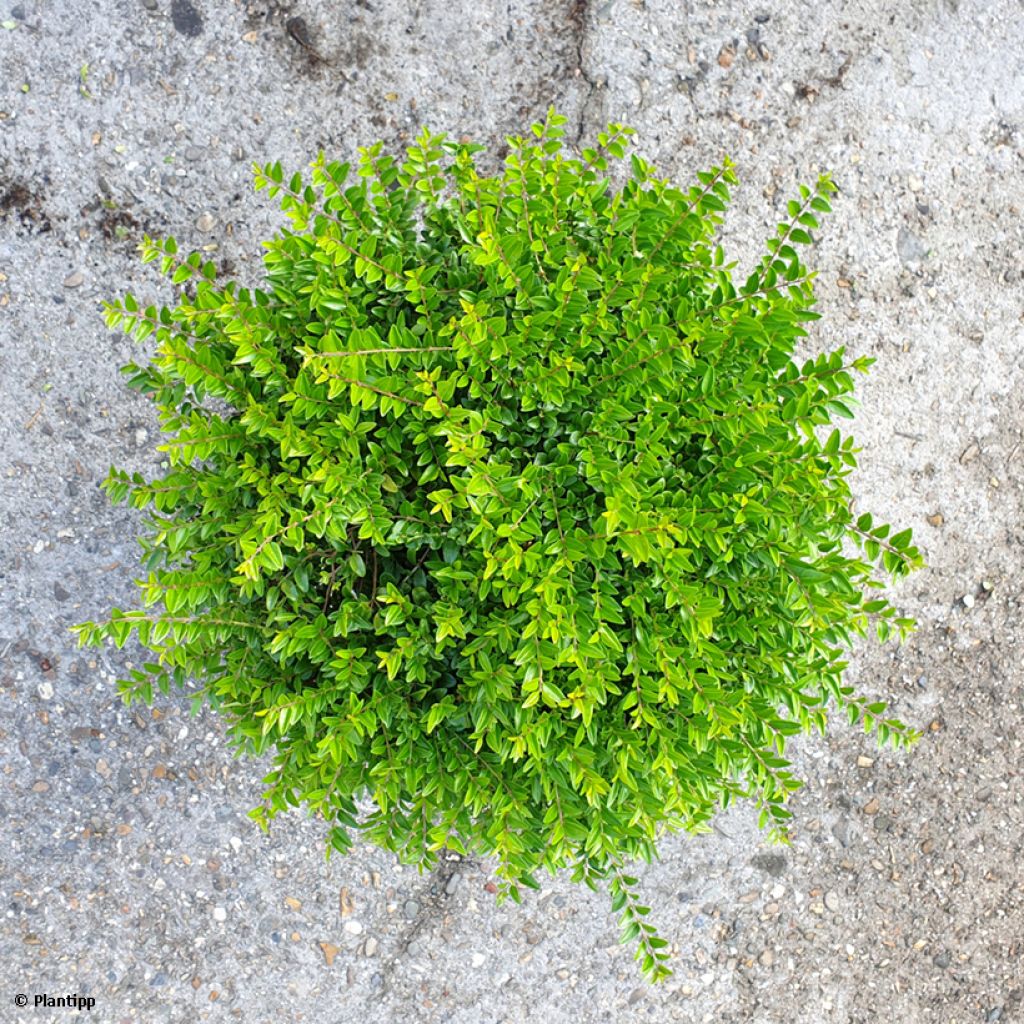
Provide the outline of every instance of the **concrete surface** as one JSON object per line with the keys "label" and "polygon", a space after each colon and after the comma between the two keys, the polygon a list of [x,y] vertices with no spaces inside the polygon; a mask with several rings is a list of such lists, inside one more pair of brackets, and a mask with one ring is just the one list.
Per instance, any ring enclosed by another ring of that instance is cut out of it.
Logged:
{"label": "concrete surface", "polygon": [[[69,1021],[72,1009],[15,1008],[16,993],[90,996],[95,1022],[509,1022],[1007,1022],[1024,1020],[1024,789],[1021,776],[1024,429],[1024,228],[1024,7],[1016,0],[863,0],[850,3],[358,0],[278,6],[276,0],[0,0],[0,1021]],[[168,298],[133,250],[144,231],[207,247],[241,281],[257,280],[260,239],[280,220],[250,189],[249,161],[276,159],[300,169],[322,148],[343,157],[379,137],[395,150],[422,125],[494,143],[524,128],[553,102],[585,138],[610,119],[636,125],[639,149],[682,183],[728,152],[742,175],[725,234],[736,258],[749,265],[797,184],[831,168],[842,191],[808,261],[820,268],[820,320],[807,349],[838,345],[877,356],[854,432],[864,449],[855,488],[862,506],[915,531],[930,564],[897,595],[921,628],[905,648],[859,648],[850,676],[926,732],[911,754],[878,754],[869,740],[846,729],[801,745],[794,847],[763,849],[750,809],[733,809],[709,838],[665,842],[662,862],[641,872],[657,924],[675,944],[674,979],[649,990],[618,941],[607,901],[558,878],[521,907],[494,908],[487,863],[451,863],[423,878],[372,848],[324,864],[321,823],[294,813],[264,837],[244,815],[258,798],[261,765],[234,760],[213,715],[190,718],[183,694],[140,712],[121,707],[112,686],[132,652],[76,652],[67,626],[133,600],[136,514],[110,505],[96,486],[111,463],[156,472],[156,422],[148,405],[124,388],[117,372],[134,347],[102,326],[99,300],[126,292]]]}

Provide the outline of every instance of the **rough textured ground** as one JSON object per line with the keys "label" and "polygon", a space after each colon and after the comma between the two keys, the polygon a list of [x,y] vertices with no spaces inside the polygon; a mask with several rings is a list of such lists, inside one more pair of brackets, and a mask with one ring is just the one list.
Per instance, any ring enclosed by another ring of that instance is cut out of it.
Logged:
{"label": "rough textured ground", "polygon": [[[1024,1020],[1024,787],[1022,783],[1024,494],[1024,227],[1024,8],[1017,0],[814,3],[369,0],[278,7],[276,0],[0,0],[0,927],[0,1020],[67,1021],[70,1010],[15,1009],[15,993],[90,994],[96,1022],[486,1022],[1007,1022]],[[879,360],[861,392],[859,503],[914,529],[931,565],[898,594],[921,628],[905,647],[857,650],[850,675],[926,732],[911,754],[881,754],[849,730],[802,744],[798,764],[810,784],[793,802],[797,825],[791,850],[764,849],[748,809],[732,810],[707,839],[672,839],[642,879],[662,932],[676,943],[675,977],[652,991],[640,979],[602,899],[556,879],[522,907],[494,908],[486,864],[448,863],[436,877],[420,876],[372,849],[324,864],[320,823],[294,814],[263,836],[244,816],[256,797],[262,766],[233,760],[212,715],[189,718],[184,697],[129,712],[112,689],[130,653],[79,654],[66,627],[133,598],[135,514],[109,505],[97,485],[111,463],[157,471],[155,419],[116,374],[133,346],[102,327],[99,300],[128,291],[166,297],[133,250],[144,231],[206,246],[244,282],[258,275],[258,241],[274,220],[250,189],[249,161],[276,158],[299,169],[321,148],[345,156],[376,137],[397,148],[423,124],[489,141],[523,129],[553,101],[586,136],[609,119],[636,125],[640,149],[680,181],[729,152],[743,179],[725,232],[741,263],[751,260],[798,182],[831,168],[842,191],[811,260],[820,268],[821,320],[808,347],[843,345]]]}

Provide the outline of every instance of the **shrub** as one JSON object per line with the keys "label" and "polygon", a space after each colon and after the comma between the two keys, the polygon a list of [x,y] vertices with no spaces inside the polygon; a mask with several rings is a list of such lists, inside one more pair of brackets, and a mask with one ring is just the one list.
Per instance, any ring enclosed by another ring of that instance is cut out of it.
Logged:
{"label": "shrub", "polygon": [[797,366],[792,351],[812,313],[812,277],[797,257],[836,188],[827,177],[801,190],[759,264],[739,287],[714,238],[735,176],[728,161],[680,192],[634,154],[622,189],[609,185],[609,163],[623,159],[630,130],[614,124],[577,160],[562,153],[562,118],[551,112],[528,140],[513,137],[500,175],[478,174],[474,146],[424,132],[399,166],[376,145],[361,150],[357,167],[316,159],[309,184],[273,165],[256,168],[256,186],[277,197],[292,225],[266,243],[264,287],[219,284],[212,263],[147,238],[142,249],[181,290],[176,307],[144,306],[130,295],[107,306],[107,324],[159,343],[153,363],[125,367],[130,383],[158,406],[169,470],[152,482],[113,468],[104,484],[111,497],[149,510],[140,608],[76,627],[83,642],[138,640],[156,656],[118,684],[127,702],[198,682],[194,699],[222,712],[238,753],[276,752],[256,822],[301,804],[330,821],[329,850],[348,851],[355,833],[425,868],[445,849],[497,857],[500,901],[562,867],[593,888],[603,881],[647,975],[666,975],[664,942],[645,919],[627,864],[652,858],[663,831],[706,831],[717,808],[748,797],[772,836],[785,840],[786,796],[799,786],[784,757],[788,737],[824,728],[831,707],[898,745],[916,734],[842,681],[847,648],[874,623],[880,638],[912,628],[877,591],[921,562],[910,536],[852,512],[848,480],[858,448],[829,421],[850,415],[851,374],[873,361],[830,352]]}

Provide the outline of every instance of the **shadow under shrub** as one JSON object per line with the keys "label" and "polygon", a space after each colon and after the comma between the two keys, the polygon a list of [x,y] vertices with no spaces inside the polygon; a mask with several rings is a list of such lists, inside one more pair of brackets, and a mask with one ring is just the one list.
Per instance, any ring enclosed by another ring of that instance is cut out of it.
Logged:
{"label": "shadow under shrub", "polygon": [[257,169],[257,186],[278,197],[291,225],[268,242],[261,290],[221,284],[201,254],[180,255],[173,240],[143,244],[181,291],[174,308],[143,307],[132,295],[108,305],[108,324],[159,342],[153,362],[124,369],[159,408],[170,469],[153,482],[113,468],[105,485],[111,496],[149,509],[140,608],[76,627],[83,642],[127,641],[132,632],[156,657],[118,684],[127,701],[197,681],[203,699],[226,716],[239,753],[276,752],[256,821],[302,804],[330,821],[329,849],[348,850],[356,833],[424,867],[444,848],[498,857],[502,900],[562,866],[593,888],[603,879],[647,975],[664,977],[666,952],[638,899],[627,862],[651,858],[663,830],[705,831],[716,809],[742,797],[757,802],[762,826],[784,839],[786,796],[798,786],[784,757],[787,736],[824,728],[830,707],[899,744],[915,734],[842,682],[848,645],[874,623],[882,639],[911,627],[877,591],[921,562],[909,535],[850,512],[854,441],[826,425],[850,414],[851,373],[871,363],[836,351],[796,366],[792,347],[813,318],[811,276],[797,257],[835,188],[826,177],[794,199],[763,260],[738,287],[714,238],[734,177],[730,164],[704,173],[689,191],[675,190],[636,155],[622,190],[609,186],[609,163],[623,158],[630,130],[614,124],[577,160],[561,152],[562,118],[552,112],[529,140],[514,138],[501,175],[479,176],[472,146],[424,132],[400,166],[377,145],[361,150],[357,167],[317,159],[309,185],[274,164]]}

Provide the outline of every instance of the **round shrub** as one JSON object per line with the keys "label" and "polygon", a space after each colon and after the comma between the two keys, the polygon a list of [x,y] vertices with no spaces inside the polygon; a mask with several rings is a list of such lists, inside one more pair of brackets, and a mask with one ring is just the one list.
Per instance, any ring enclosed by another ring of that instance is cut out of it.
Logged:
{"label": "round shrub", "polygon": [[705,831],[716,809],[742,797],[757,803],[762,826],[784,839],[787,795],[797,787],[784,756],[787,737],[824,727],[832,708],[899,744],[915,734],[842,681],[850,642],[874,623],[881,638],[912,628],[877,591],[921,562],[909,536],[851,512],[850,474],[857,449],[830,421],[850,414],[851,373],[871,363],[834,350],[797,366],[791,357],[813,313],[812,278],[798,257],[835,189],[827,177],[800,191],[754,272],[738,285],[714,238],[735,175],[727,162],[681,192],[634,154],[622,188],[611,186],[609,163],[623,159],[630,130],[614,124],[575,160],[562,152],[562,118],[551,112],[529,139],[511,138],[500,174],[479,174],[473,146],[424,132],[399,166],[376,145],[361,150],[357,166],[317,159],[309,183],[274,164],[257,169],[256,184],[278,198],[291,225],[266,243],[264,285],[218,284],[215,266],[165,240],[142,246],[181,291],[174,308],[141,305],[131,294],[107,306],[109,325],[158,342],[152,363],[126,366],[130,384],[150,396],[160,412],[168,472],[155,481],[111,469],[107,492],[149,511],[143,549],[142,607],[77,627],[82,642],[136,638],[156,656],[118,684],[126,701],[186,686],[224,715],[239,753],[275,752],[257,822],[302,804],[330,822],[328,850],[347,851],[355,833],[425,867],[444,849],[497,857],[501,900],[563,866],[593,888],[603,879],[646,973],[666,974],[664,943],[645,919],[627,863],[652,857],[665,830]]}

